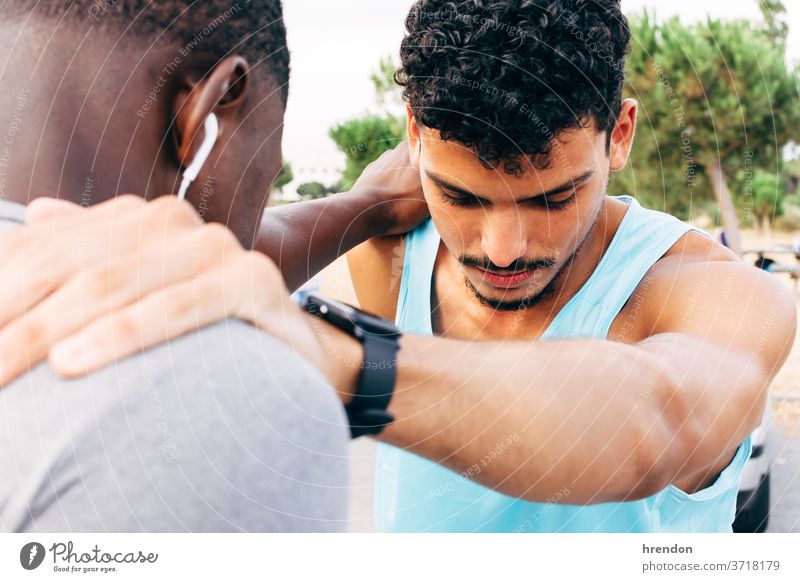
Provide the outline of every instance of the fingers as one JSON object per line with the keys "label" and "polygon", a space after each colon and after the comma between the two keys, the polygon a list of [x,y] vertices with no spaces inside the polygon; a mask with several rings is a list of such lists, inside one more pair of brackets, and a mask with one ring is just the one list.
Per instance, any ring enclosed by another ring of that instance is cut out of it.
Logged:
{"label": "fingers", "polygon": [[[289,295],[278,269],[268,258],[258,253],[242,251],[192,278],[153,292],[137,303],[125,307],[98,319],[84,330],[54,345],[47,359],[57,374],[70,378],[80,376],[98,369],[150,347],[229,317],[235,317],[256,325],[288,342],[286,333],[273,333],[286,328],[279,319]],[[298,307],[291,305],[284,310],[295,318]]]}
{"label": "fingers", "polygon": [[133,195],[123,195],[89,209],[81,209],[77,212],[66,211],[62,204],[57,212],[51,202],[41,202],[44,214],[49,214],[51,220],[41,220],[13,230],[0,236],[0,254],[4,259],[0,265],[0,326],[4,326],[13,319],[19,317],[57,289],[81,269],[90,268],[139,249],[156,237],[162,237],[167,245],[172,236],[178,236],[201,225],[202,221],[188,202],[177,200],[174,196],[161,197],[149,203]]}
{"label": "fingers", "polygon": [[[221,225],[209,224],[201,228],[168,238],[155,237],[142,251],[126,255],[104,266],[98,266],[79,273],[51,295],[0,330],[0,381],[6,384],[43,359],[54,344],[65,337],[76,334],[95,320],[135,302],[160,288],[191,280],[210,268],[224,263],[227,255],[234,257],[243,252],[237,238]],[[159,337],[147,346],[172,336]],[[179,297],[182,305],[188,302],[186,298]],[[158,320],[153,320],[149,325],[155,327]]]}
{"label": "fingers", "polygon": [[66,280],[69,274],[78,270],[88,261],[99,261],[103,253],[107,253],[110,245],[104,238],[109,225],[113,225],[113,213],[121,211],[128,215],[134,212],[141,212],[144,202],[140,199],[128,195],[112,202],[101,204],[92,209],[77,213],[55,212],[55,205],[45,201],[36,203],[50,218],[17,228],[0,236],[0,256],[5,257],[0,266],[0,318],[0,325],[5,325],[14,318],[18,317],[56,289]]}
{"label": "fingers", "polygon": [[48,359],[55,372],[63,377],[72,378],[86,374],[150,347],[223,319],[228,316],[229,306],[222,291],[223,269],[217,268],[191,279],[152,293],[141,301],[98,319],[81,332],[55,345],[50,352]]}
{"label": "fingers", "polygon": [[[133,196],[122,196],[88,209],[51,199],[34,203],[31,223],[0,237],[0,279],[5,282],[0,288],[0,380],[4,385],[49,355],[57,371],[68,376],[79,374],[233,314],[250,321],[267,321],[272,299],[289,295],[277,268],[265,257],[244,251],[235,236],[224,226],[204,223],[190,204],[168,195],[149,202]],[[252,285],[258,284],[267,292],[254,291]]]}

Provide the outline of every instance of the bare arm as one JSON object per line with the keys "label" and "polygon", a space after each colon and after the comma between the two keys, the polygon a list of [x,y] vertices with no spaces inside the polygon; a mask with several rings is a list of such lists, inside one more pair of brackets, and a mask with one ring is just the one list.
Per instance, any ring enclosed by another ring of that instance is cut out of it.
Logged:
{"label": "bare arm", "polygon": [[[668,297],[669,309],[659,309],[648,338],[629,344],[605,340],[463,342],[444,338],[403,336],[398,365],[398,382],[390,409],[397,420],[380,436],[382,440],[436,461],[513,497],[545,502],[566,485],[570,491],[570,503],[585,504],[642,498],[703,473],[710,474],[728,464],[734,450],[760,422],[768,383],[787,357],[795,332],[795,301],[780,282],[741,263],[707,263],[686,274],[679,287],[691,290],[683,297]],[[340,335],[338,345],[357,359],[359,347]],[[351,386],[352,378],[346,376],[341,386]],[[663,281],[670,288],[677,282]]]}
{"label": "bare arm", "polygon": [[350,251],[347,256],[351,279],[361,309],[389,320],[394,320],[399,296],[400,284],[402,276],[406,236],[385,236],[372,238]]}
{"label": "bare arm", "polygon": [[268,256],[276,263],[283,274],[289,288],[292,292],[339,257],[365,241],[377,237],[405,232],[412,229],[427,216],[427,207],[424,202],[418,171],[411,166],[408,157],[408,145],[403,142],[370,165],[349,192],[342,193],[323,199],[270,208],[265,211],[255,248]]}
{"label": "bare arm", "polygon": [[360,189],[355,191],[342,193],[326,198],[267,209],[263,217],[255,249],[269,256],[280,269],[290,290],[294,291],[337,258],[365,240],[385,234],[389,227],[389,215],[379,203],[379,196],[367,190]]}

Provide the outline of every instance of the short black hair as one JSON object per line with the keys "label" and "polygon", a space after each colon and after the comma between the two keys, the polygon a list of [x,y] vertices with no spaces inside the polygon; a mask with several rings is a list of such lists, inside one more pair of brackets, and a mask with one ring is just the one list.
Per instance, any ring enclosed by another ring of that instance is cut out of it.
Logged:
{"label": "short black hair", "polygon": [[524,171],[523,160],[528,159],[536,168],[548,167],[554,138],[560,131],[595,124],[596,130],[607,133],[607,146],[621,107],[625,59],[630,38],[629,26],[617,0],[418,0],[408,15],[400,53],[401,65],[394,76],[419,124],[439,131],[443,140],[453,140],[472,148],[488,168],[502,164],[506,173],[518,174]]}
{"label": "short black hair", "polygon": [[68,11],[71,18],[84,18],[91,24],[95,23],[99,26],[115,26],[119,31],[129,26],[132,32],[140,37],[153,38],[163,34],[162,40],[186,47],[200,46],[203,53],[218,59],[233,50],[243,55],[254,69],[265,73],[278,84],[284,104],[288,96],[289,68],[290,64],[281,0],[243,0],[233,1],[179,0],[39,0],[35,5],[27,0],[16,0],[20,10],[34,10],[34,15],[60,18]]}

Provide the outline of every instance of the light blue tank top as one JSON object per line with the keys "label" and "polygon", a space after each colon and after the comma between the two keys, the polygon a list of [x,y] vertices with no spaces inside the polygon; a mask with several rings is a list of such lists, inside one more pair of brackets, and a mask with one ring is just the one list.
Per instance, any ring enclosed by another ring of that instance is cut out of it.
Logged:
{"label": "light blue tank top", "polygon": [[[529,502],[504,495],[421,457],[386,444],[379,444],[376,478],[375,509],[377,530],[387,532],[731,532],[740,477],[751,452],[751,440],[749,436],[739,448],[733,459],[711,486],[690,495],[672,485],[652,496],[641,500],[580,506],[565,504],[570,495],[567,488],[555,493],[548,503]],[[692,227],[667,214],[643,208],[630,196],[616,196],[618,200],[628,203],[629,207],[613,239],[594,272],[583,286],[560,311],[544,333],[541,339],[588,338],[606,338],[612,322],[652,265]],[[396,322],[403,331],[420,335],[432,335],[430,298],[434,263],[441,239],[430,219],[408,235],[397,312]]]}

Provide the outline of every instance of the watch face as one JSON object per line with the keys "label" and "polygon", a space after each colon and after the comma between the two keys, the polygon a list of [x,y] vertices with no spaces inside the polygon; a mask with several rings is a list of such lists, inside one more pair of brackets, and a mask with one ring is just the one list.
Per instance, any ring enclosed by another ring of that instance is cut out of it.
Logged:
{"label": "watch face", "polygon": [[399,330],[391,322],[363,311],[352,306],[330,299],[325,299],[312,294],[308,296],[307,305],[311,307],[325,319],[338,327],[351,333],[355,332],[357,327],[361,331],[378,336],[394,337],[399,334]]}
{"label": "watch face", "polygon": [[364,330],[375,335],[382,336],[394,336],[398,334],[399,330],[390,322],[363,311],[358,310],[359,319],[355,323]]}
{"label": "watch face", "polygon": [[347,304],[339,302],[335,302],[336,307],[340,309],[343,315],[347,317],[353,321],[355,321],[358,316],[359,312],[356,308]]}

